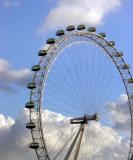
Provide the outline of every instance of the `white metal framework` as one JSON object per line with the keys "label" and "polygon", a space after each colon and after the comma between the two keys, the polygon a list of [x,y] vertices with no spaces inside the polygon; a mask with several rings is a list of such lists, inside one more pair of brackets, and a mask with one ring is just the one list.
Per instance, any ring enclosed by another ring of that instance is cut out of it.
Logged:
{"label": "white metal framework", "polygon": [[[129,153],[128,160],[132,160],[133,150],[133,131],[132,133],[133,127],[133,79],[129,70],[129,66],[127,65],[122,57],[123,53],[118,51],[114,46],[113,42],[108,41],[103,37],[106,35],[101,35],[96,33],[92,30],[88,31],[84,30],[74,30],[63,35],[63,31],[62,30],[62,35],[54,41],[54,39],[51,39],[52,43],[50,44],[46,54],[42,56],[40,61],[38,65],[34,66],[33,71],[34,69],[35,73],[32,82],[28,84],[28,88],[31,89],[30,97],[30,101],[26,104],[26,108],[29,108],[30,116],[30,123],[28,123],[26,127],[30,129],[31,129],[31,131],[33,142],[30,146],[31,148],[35,149],[38,160],[51,160],[47,147],[45,137],[43,133],[42,124],[41,114],[42,110],[42,98],[45,91],[45,84],[52,64],[56,59],[61,50],[63,50],[67,47],[75,43],[80,42],[87,42],[89,46],[89,44],[93,44],[100,48],[104,50],[105,54],[107,54],[113,62],[116,68],[117,68],[123,82],[128,98],[128,104],[130,108],[131,122],[131,134],[130,149]],[[77,150],[77,155],[72,159],[76,160],[78,156],[78,151],[80,148],[80,146],[82,138],[82,133],[86,124],[82,123],[78,133],[77,134],[78,137],[80,134],[79,146]],[[64,160],[68,160],[69,159],[67,155],[66,154],[66,158],[64,154]]]}

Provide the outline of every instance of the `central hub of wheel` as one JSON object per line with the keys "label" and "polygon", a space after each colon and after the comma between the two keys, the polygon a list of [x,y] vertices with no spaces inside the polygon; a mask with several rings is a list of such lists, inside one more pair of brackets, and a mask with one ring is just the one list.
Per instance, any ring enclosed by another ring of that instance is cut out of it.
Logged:
{"label": "central hub of wheel", "polygon": [[95,113],[94,115],[90,115],[86,114],[82,117],[78,117],[71,119],[70,118],[70,123],[73,124],[87,124],[89,120],[90,121],[98,121],[99,119],[98,114]]}

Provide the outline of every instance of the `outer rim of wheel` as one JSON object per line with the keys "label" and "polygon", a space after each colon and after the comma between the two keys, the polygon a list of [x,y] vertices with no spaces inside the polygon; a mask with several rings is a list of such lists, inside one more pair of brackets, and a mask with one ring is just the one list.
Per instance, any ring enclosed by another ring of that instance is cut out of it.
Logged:
{"label": "outer rim of wheel", "polygon": [[[39,145],[39,147],[35,149],[38,160],[50,160],[50,159],[46,145],[45,139],[43,134],[42,123],[41,113],[42,111],[42,100],[44,92],[44,88],[51,65],[58,55],[60,50],[58,50],[61,44],[63,43],[73,36],[77,37],[78,36],[85,38],[89,41],[91,40],[93,44],[103,49],[108,55],[114,63],[120,75],[122,80],[125,87],[126,93],[128,97],[128,104],[130,109],[131,121],[131,131],[130,148],[128,158],[128,160],[131,160],[131,156],[133,155],[133,139],[132,141],[133,135],[132,131],[133,129],[133,96],[132,98],[133,92],[133,83],[129,84],[127,80],[132,79],[132,76],[130,72],[129,68],[128,68],[124,70],[120,67],[123,65],[127,65],[122,57],[123,56],[117,57],[115,57],[115,54],[119,54],[119,51],[107,40],[98,34],[94,33],[95,32],[79,31],[71,31],[73,32],[69,32],[61,37],[62,38],[57,39],[55,43],[49,46],[47,50],[48,53],[47,56],[42,57],[39,63],[39,65],[43,65],[44,67],[39,72],[35,72],[32,82],[36,82],[38,79],[39,81],[37,88],[38,89],[31,89],[30,97],[30,101],[32,101],[36,102],[36,106],[34,109],[30,109],[30,122],[34,122],[36,127],[33,129],[31,129],[31,133],[33,142],[37,142]],[[80,42],[84,40],[79,41]],[[68,45],[69,44],[65,45],[68,46]],[[74,43],[69,43],[72,44]],[[37,97],[36,99],[34,98]]]}

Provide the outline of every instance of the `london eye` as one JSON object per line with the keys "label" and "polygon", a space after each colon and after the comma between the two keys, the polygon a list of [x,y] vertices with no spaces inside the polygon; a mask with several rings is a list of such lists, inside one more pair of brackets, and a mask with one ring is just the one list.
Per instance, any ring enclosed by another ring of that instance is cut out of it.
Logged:
{"label": "london eye", "polygon": [[[39,63],[32,67],[33,75],[32,81],[28,83],[27,87],[30,91],[30,100],[24,105],[29,111],[29,121],[26,125],[27,129],[31,130],[32,141],[29,147],[35,149],[36,155],[38,160],[104,160],[108,158],[108,160],[133,160],[133,123],[133,79],[130,70],[130,65],[126,63],[123,57],[123,52],[117,50],[115,46],[115,41],[107,41],[105,33],[96,33],[96,27],[86,27],[83,23],[77,26],[71,25],[66,27],[66,30],[58,30],[56,33],[56,38],[49,38],[46,42],[46,47],[42,48],[38,53],[40,59]],[[125,104],[121,106],[118,102],[120,95],[126,100]],[[124,112],[126,114],[123,118]]]}

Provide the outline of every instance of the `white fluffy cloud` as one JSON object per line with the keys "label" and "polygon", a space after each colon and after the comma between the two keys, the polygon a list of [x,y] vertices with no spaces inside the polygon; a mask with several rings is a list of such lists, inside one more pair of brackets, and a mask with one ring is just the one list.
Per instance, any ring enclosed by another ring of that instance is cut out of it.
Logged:
{"label": "white fluffy cloud", "polygon": [[[116,158],[117,156],[117,160],[125,159],[124,153],[127,157],[128,151],[128,140],[119,135],[116,129],[108,126],[103,125],[99,122],[92,122],[87,125],[85,129],[83,138],[82,142],[82,146],[80,152],[79,160],[80,160],[86,155],[85,159],[91,158],[94,153],[100,158],[103,160],[107,159],[112,160],[112,154],[113,152]],[[0,113],[0,153],[2,160],[13,160],[11,159],[18,160],[28,159],[30,160],[35,159],[35,152],[27,147],[32,140],[31,139],[30,130],[25,129],[25,125],[29,120],[28,110],[24,110],[15,121],[11,117],[5,118],[6,117]],[[53,151],[49,154],[53,157],[57,154],[54,153],[62,147],[64,143],[68,142],[69,147],[72,142],[72,138],[69,144],[69,137],[73,135],[73,133],[77,132],[79,126],[74,124],[72,128],[69,119],[71,117],[66,117],[61,114],[49,111],[49,110],[42,111],[43,127],[48,149]],[[122,95],[117,102],[117,106],[123,106],[126,100],[125,95]],[[67,145],[63,152],[64,156],[68,149]],[[109,107],[115,108],[114,110],[117,112],[117,110],[115,107],[110,105]],[[86,146],[87,142],[89,144]],[[60,157],[61,159],[64,157]],[[126,111],[121,111],[124,112]]]}
{"label": "white fluffy cloud", "polygon": [[104,16],[110,13],[110,11],[117,9],[121,5],[122,1],[123,0],[113,0],[109,1],[105,0],[57,0],[57,5],[51,9],[43,25],[40,29],[40,32],[46,31],[48,29],[54,29],[58,27],[62,27],[71,24],[78,24],[83,23],[89,25],[96,26],[102,24]]}
{"label": "white fluffy cloud", "polygon": [[0,129],[6,128],[10,128],[10,126],[14,124],[14,120],[10,117],[7,117],[7,119],[3,116],[5,115],[0,114]]}
{"label": "white fluffy cloud", "polygon": [[122,94],[118,99],[117,101],[111,102],[107,104],[108,109],[110,110],[110,116],[112,121],[114,125],[114,128],[122,130],[125,130],[126,132],[130,130],[130,123],[131,125],[130,121],[131,119],[130,114],[130,110],[128,104],[128,99],[126,94]]}
{"label": "white fluffy cloud", "polygon": [[1,90],[6,91],[11,91],[15,90],[10,86],[13,84],[24,85],[28,84],[27,83],[31,78],[31,72],[28,68],[20,69],[13,69],[13,68],[10,63],[6,60],[0,58],[0,86]]}
{"label": "white fluffy cloud", "polygon": [[27,149],[30,141],[31,141],[29,132],[25,129],[25,124],[28,118],[27,117],[27,113],[25,110],[19,117],[18,119],[14,120],[11,118],[6,118],[2,115],[0,115],[0,143],[0,159],[3,160],[12,160],[12,159],[16,160],[31,159],[29,158],[33,159],[33,155],[31,151]]}
{"label": "white fluffy cloud", "polygon": [[[125,140],[125,138],[120,137],[116,131],[116,130],[108,126],[104,126],[99,122],[93,122],[95,123],[90,123],[86,126],[82,142],[82,146],[80,151],[79,160],[83,160],[83,154],[85,159],[91,159],[94,155],[97,156],[101,157],[103,160],[109,158],[107,159],[112,159],[112,155],[109,153],[112,152],[116,155],[119,160],[124,157],[124,155],[120,153],[124,151],[124,152],[127,157],[128,153],[128,147],[127,140]],[[45,110],[43,113],[43,120],[44,130],[45,136],[47,140],[47,149],[53,152],[49,154],[52,156],[52,160],[55,156],[58,149],[59,151],[65,143],[69,142],[69,138],[74,132],[78,130],[79,126],[80,125],[74,125],[76,126],[72,129],[71,125],[68,120],[69,118],[56,113]],[[72,142],[71,140],[63,151],[61,156],[56,159],[60,158],[63,159],[63,157],[66,153],[68,151],[68,147]],[[101,154],[101,155],[98,154],[102,153]],[[72,157],[69,158],[72,159]],[[123,148],[124,145],[124,150]]]}

